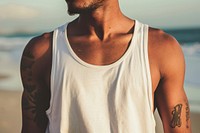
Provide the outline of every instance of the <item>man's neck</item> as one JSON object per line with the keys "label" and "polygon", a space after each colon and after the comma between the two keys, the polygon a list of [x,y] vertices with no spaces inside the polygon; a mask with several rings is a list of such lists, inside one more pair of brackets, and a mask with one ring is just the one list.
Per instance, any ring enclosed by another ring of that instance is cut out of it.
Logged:
{"label": "man's neck", "polygon": [[111,33],[113,33],[116,29],[116,25],[120,23],[118,22],[121,20],[127,19],[122,13],[120,9],[119,4],[117,0],[108,0],[110,1],[106,2],[100,7],[94,11],[90,12],[83,13],[79,15],[77,23],[77,26],[85,32],[85,34],[89,34],[92,36],[96,36],[102,41],[107,39]]}

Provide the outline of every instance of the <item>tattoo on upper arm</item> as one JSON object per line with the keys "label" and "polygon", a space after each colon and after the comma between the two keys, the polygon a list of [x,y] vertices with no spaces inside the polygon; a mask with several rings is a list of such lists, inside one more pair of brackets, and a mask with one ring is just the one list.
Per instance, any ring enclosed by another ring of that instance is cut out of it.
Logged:
{"label": "tattoo on upper arm", "polygon": [[190,104],[186,103],[186,128],[189,128],[189,124],[190,114],[190,110],[189,105]]}
{"label": "tattoo on upper arm", "polygon": [[34,57],[34,56],[29,53],[28,54],[24,54],[22,58],[23,62],[21,65],[21,73],[23,78],[23,82],[24,90],[22,100],[22,108],[23,112],[27,112],[29,114],[25,116],[27,118],[25,119],[30,119],[37,123],[39,125],[37,126],[43,127],[43,125],[47,123],[47,119],[44,119],[46,114],[45,113],[45,108],[43,102],[45,101],[44,98],[44,91],[41,90],[43,89],[39,89],[39,88],[33,79],[33,73],[32,68],[35,62]]}
{"label": "tattoo on upper arm", "polygon": [[181,127],[181,118],[182,104],[177,104],[174,108],[172,112],[172,119],[170,125],[173,129],[174,128],[177,126],[177,127]]}

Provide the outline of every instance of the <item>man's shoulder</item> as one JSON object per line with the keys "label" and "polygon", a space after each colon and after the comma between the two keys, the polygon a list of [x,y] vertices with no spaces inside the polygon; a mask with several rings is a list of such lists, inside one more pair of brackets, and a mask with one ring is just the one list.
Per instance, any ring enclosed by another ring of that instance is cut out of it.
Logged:
{"label": "man's shoulder", "polygon": [[160,75],[162,75],[165,73],[170,71],[176,67],[184,67],[184,57],[181,46],[180,45],[176,39],[171,35],[167,33],[160,29],[152,28],[150,26],[149,31],[149,53],[152,60],[156,61],[159,67],[162,74]]}
{"label": "man's shoulder", "polygon": [[149,42],[150,48],[155,49],[153,50],[157,50],[155,51],[161,54],[159,55],[167,55],[178,52],[182,52],[182,50],[179,43],[178,42],[173,36],[163,31],[163,30],[150,27],[149,30]]}
{"label": "man's shoulder", "polygon": [[26,54],[30,55],[31,53],[32,57],[33,55],[35,59],[38,58],[39,58],[50,48],[52,44],[52,40],[53,32],[50,32],[46,33],[41,34],[43,35],[37,36],[35,37],[30,40],[26,46],[24,50],[23,55],[28,55]]}
{"label": "man's shoulder", "polygon": [[162,47],[163,45],[168,46],[179,45],[179,44],[175,38],[171,35],[167,33],[160,29],[150,27],[149,30],[149,38],[151,42],[154,42],[154,44],[159,46]]}

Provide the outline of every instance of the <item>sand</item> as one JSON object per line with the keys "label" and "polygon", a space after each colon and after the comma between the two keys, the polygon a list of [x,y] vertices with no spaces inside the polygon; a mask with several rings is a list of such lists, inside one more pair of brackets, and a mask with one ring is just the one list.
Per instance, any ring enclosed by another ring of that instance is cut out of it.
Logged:
{"label": "sand", "polygon": [[21,92],[19,91],[0,91],[0,133],[20,133],[21,125],[21,104],[20,106],[21,98]]}
{"label": "sand", "polygon": [[[0,133],[20,133],[21,131],[21,92],[19,91],[4,91],[0,90]],[[199,133],[200,131],[200,113],[191,112],[192,127],[193,133]],[[156,129],[157,133],[163,133],[162,128],[162,124],[158,115],[155,113],[156,122],[157,124]]]}

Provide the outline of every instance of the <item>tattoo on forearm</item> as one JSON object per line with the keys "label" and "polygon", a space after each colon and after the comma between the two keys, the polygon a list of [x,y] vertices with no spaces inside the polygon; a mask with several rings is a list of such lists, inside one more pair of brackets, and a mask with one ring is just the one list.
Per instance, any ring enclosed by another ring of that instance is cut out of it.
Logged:
{"label": "tattoo on forearm", "polygon": [[181,118],[182,104],[179,104],[175,106],[173,111],[172,112],[172,119],[170,125],[173,129],[174,128],[177,126],[177,127],[181,127]]}
{"label": "tattoo on forearm", "polygon": [[189,128],[189,124],[190,114],[190,110],[189,105],[190,104],[186,103],[186,128]]}

